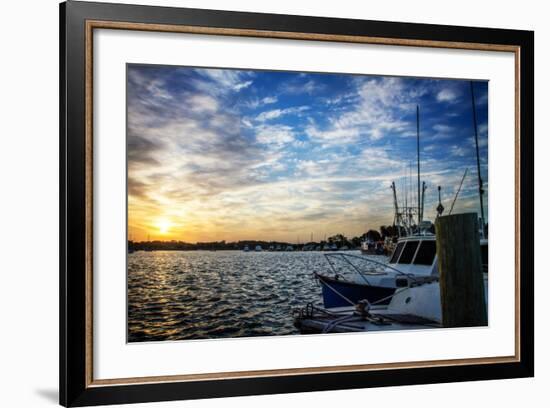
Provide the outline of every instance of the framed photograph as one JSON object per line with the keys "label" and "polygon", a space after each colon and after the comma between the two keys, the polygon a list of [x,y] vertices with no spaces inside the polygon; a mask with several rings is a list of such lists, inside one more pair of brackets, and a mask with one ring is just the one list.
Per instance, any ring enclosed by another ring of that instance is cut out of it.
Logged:
{"label": "framed photograph", "polygon": [[60,216],[60,404],[78,406],[525,377],[534,376],[534,240],[533,167],[534,33],[525,31],[67,1],[60,6]]}

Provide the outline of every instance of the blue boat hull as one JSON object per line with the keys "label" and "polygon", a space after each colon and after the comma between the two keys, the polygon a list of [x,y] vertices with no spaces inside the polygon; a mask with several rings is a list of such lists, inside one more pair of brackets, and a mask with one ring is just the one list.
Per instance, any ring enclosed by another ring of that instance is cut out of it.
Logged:
{"label": "blue boat hull", "polygon": [[[388,298],[376,304],[381,305],[387,305],[391,300],[391,296],[395,292],[395,288],[382,287],[372,286],[364,284],[359,284],[327,277],[325,276],[317,275],[321,284],[324,307],[327,308],[351,306],[350,304],[344,297],[348,299],[355,304],[362,300],[366,299],[371,303],[377,302],[381,299]],[[338,293],[342,295],[341,297]]]}

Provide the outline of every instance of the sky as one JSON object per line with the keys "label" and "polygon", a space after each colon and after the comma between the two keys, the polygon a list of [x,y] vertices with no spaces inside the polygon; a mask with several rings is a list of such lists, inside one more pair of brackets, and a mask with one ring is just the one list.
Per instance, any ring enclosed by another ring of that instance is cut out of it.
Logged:
{"label": "sky", "polygon": [[[466,168],[468,173],[453,212],[480,211],[479,200],[470,81],[456,80],[317,73],[222,69],[129,64],[127,71],[128,233],[131,240],[179,240],[189,242],[255,240],[297,242],[317,241],[339,233],[351,238],[393,222],[394,215],[391,182],[395,180],[399,205],[417,203],[416,164],[417,157],[416,108],[420,110],[420,152],[421,180],[427,183],[424,218],[434,221],[438,202],[437,187],[441,186],[442,203],[447,214]],[[487,218],[488,163],[488,82],[474,82],[482,177],[485,190],[485,209]]]}

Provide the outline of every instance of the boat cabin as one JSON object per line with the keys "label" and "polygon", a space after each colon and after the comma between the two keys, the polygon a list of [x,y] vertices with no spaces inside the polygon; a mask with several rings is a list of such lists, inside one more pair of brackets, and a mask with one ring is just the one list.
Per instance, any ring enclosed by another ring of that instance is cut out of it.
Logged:
{"label": "boat cabin", "polygon": [[394,268],[406,274],[425,275],[437,275],[436,252],[436,238],[432,233],[427,235],[421,235],[409,236],[405,238],[401,238],[398,242],[389,260],[389,264]]}
{"label": "boat cabin", "polygon": [[[432,233],[427,235],[415,235],[399,239],[397,245],[390,258],[388,263],[394,268],[406,274],[425,275],[437,275],[438,273],[436,254],[436,238]],[[488,273],[488,240],[482,238],[480,245],[483,271]]]}

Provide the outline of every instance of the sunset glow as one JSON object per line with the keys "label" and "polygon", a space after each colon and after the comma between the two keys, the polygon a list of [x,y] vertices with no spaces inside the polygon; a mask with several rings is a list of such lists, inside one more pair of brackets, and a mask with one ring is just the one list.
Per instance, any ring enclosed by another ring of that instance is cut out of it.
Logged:
{"label": "sunset glow", "polygon": [[156,224],[160,233],[162,234],[166,234],[169,232],[170,228],[172,225],[170,221],[166,219],[160,219]]}
{"label": "sunset glow", "polygon": [[[218,69],[206,69],[130,64],[128,68],[128,212],[129,234],[137,241],[147,239],[196,241],[278,240],[291,242],[315,240],[338,233],[351,237],[393,222],[392,180],[396,182],[400,201],[416,202],[416,105],[420,105],[421,159],[422,180],[427,181],[425,218],[434,220],[437,203],[437,186],[441,184],[443,205],[448,209],[466,168],[470,169],[454,211],[478,211],[476,162],[468,81]],[[482,174],[488,192],[487,156],[487,82],[477,82],[475,86],[479,126]]]}

